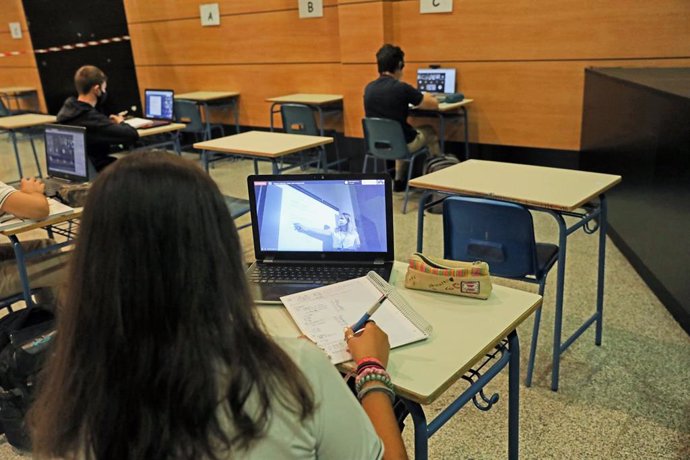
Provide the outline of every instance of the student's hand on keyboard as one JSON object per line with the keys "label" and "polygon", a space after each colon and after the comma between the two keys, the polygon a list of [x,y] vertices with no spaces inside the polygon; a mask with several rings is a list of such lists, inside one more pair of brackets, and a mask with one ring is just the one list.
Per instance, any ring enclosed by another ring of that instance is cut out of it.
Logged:
{"label": "student's hand on keyboard", "polygon": [[36,193],[43,194],[45,190],[45,184],[37,178],[22,178],[20,186],[20,191],[27,193]]}

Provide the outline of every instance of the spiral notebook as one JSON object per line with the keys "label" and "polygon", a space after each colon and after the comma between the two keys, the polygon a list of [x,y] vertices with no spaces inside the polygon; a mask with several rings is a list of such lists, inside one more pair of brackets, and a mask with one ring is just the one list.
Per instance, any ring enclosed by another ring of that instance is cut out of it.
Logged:
{"label": "spiral notebook", "polygon": [[314,342],[329,355],[333,363],[337,364],[351,360],[344,338],[344,327],[352,325],[357,322],[376,300],[380,298],[381,294],[388,293],[388,298],[370,318],[387,333],[392,348],[427,339],[431,333],[433,327],[414,310],[396,290],[373,271],[366,276],[281,297],[283,303],[302,333]]}

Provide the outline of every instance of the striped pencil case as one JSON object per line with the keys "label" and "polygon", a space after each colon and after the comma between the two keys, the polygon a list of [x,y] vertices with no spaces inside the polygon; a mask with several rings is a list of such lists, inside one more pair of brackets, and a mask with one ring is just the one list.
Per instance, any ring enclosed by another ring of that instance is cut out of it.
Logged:
{"label": "striped pencil case", "polygon": [[487,299],[491,293],[492,287],[488,264],[482,261],[470,262],[456,261],[426,256],[420,253],[414,253],[410,259],[405,279],[405,288],[417,289],[483,299]]}

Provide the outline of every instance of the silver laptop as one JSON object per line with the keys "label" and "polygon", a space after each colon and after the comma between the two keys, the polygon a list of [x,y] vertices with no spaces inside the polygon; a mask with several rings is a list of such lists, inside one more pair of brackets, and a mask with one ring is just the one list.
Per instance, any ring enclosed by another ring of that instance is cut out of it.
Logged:
{"label": "silver laptop", "polygon": [[456,69],[452,68],[424,68],[417,71],[417,88],[421,91],[431,93],[439,99],[440,103],[444,101],[446,96],[456,92]]}
{"label": "silver laptop", "polygon": [[278,302],[281,296],[365,275],[372,269],[385,279],[389,280],[394,258],[394,245],[391,178],[384,174],[304,174],[300,175],[257,175],[247,177],[256,262],[247,269],[255,300],[259,302]]}
{"label": "silver laptop", "polygon": [[61,186],[89,181],[89,164],[86,152],[86,142],[85,138],[86,128],[74,126],[54,125],[46,125],[45,129],[44,140],[47,170],[47,176],[44,180],[46,185],[45,194],[50,197],[54,197]]}

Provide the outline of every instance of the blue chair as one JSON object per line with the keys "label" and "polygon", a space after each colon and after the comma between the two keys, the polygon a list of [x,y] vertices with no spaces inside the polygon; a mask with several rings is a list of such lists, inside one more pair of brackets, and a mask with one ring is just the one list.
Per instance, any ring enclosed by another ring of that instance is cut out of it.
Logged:
{"label": "blue chair", "polygon": [[[179,131],[192,134],[194,138],[194,142],[201,141],[206,141],[212,139],[212,126],[208,120],[202,120],[201,114],[197,103],[193,101],[181,99],[174,99],[174,115],[175,121],[186,124],[185,128]],[[209,162],[216,161],[216,158],[209,159],[207,151],[201,151],[201,157],[204,168],[208,173]]]}
{"label": "blue chair", "polygon": [[[314,112],[309,106],[301,104],[281,104],[281,112],[282,122],[284,131],[289,134],[296,134],[314,136],[320,136],[321,134],[314,117]],[[316,161],[317,165],[317,169],[321,169],[326,173],[327,166],[326,149],[324,145],[317,148],[318,156]],[[301,165],[305,166],[314,161],[303,161]]]}
{"label": "blue chair", "polygon": [[367,147],[367,153],[365,154],[362,172],[366,172],[368,159],[373,157],[374,163],[374,171],[377,172],[377,164],[378,160],[401,160],[408,163],[407,183],[404,196],[404,201],[402,211],[405,215],[407,206],[409,193],[409,184],[414,168],[415,161],[419,158],[423,160],[428,152],[426,146],[415,152],[409,152],[401,125],[396,121],[388,119],[378,118],[364,118],[362,121],[365,140]]}
{"label": "blue chair", "polygon": [[[232,219],[235,220],[240,217],[246,214],[250,211],[249,201],[245,199],[235,197],[228,195],[223,195],[226,205],[230,213]],[[237,231],[251,225],[251,223],[248,223],[241,226],[237,227]]]}
{"label": "blue chair", "polygon": [[[535,242],[534,230],[532,216],[527,208],[518,204],[480,198],[450,197],[443,201],[444,258],[466,261],[482,260],[489,264],[491,275],[534,283],[539,285],[539,294],[543,296],[548,272],[558,260],[558,245]],[[526,387],[531,385],[541,314],[541,306],[535,313],[535,318],[526,381]]]}

